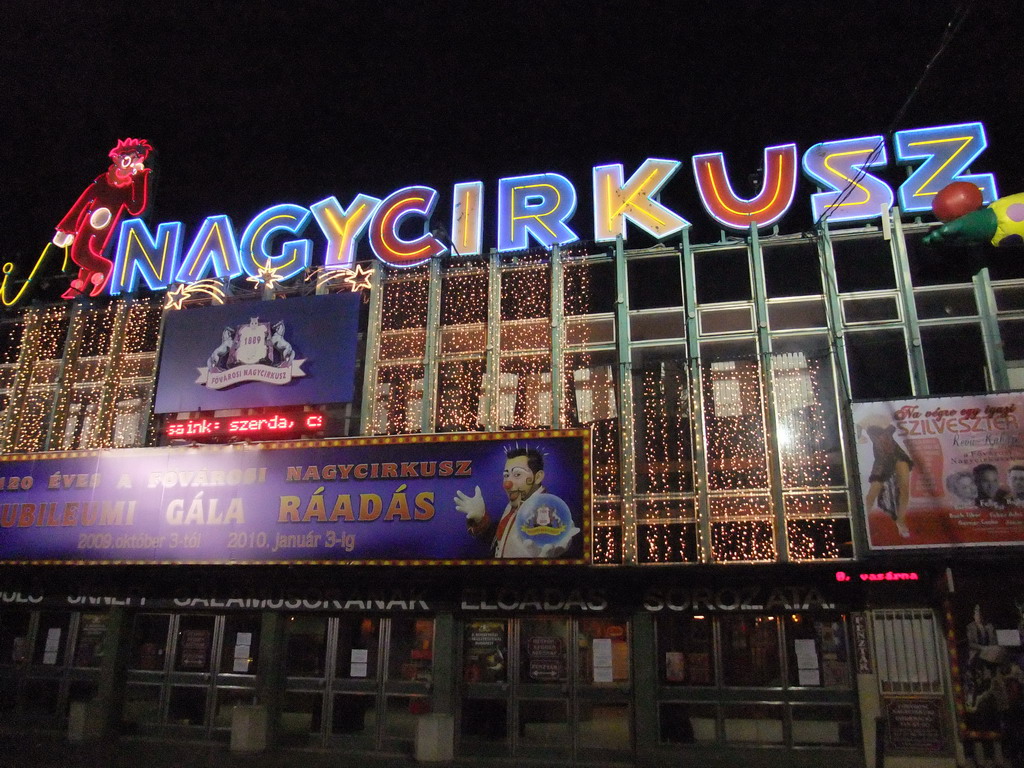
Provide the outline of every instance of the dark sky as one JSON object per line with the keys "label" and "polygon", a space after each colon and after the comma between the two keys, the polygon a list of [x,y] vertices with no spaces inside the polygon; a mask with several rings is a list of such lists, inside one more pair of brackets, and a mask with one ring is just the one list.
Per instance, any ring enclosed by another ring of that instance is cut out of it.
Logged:
{"label": "dark sky", "polygon": [[[5,0],[0,9],[0,151],[9,189],[0,205],[0,221],[7,236],[2,259],[31,264],[76,196],[107,164],[106,153],[120,136],[146,137],[159,152],[150,222],[184,220],[187,241],[205,215],[227,213],[240,231],[255,213],[276,202],[313,203],[333,193],[346,205],[358,191],[381,197],[401,186],[424,183],[441,191],[438,217],[448,222],[452,182],[484,180],[486,210],[493,211],[498,177],[553,170],[568,175],[580,192],[580,208],[573,226],[590,239],[590,168],[597,163],[624,162],[627,175],[648,156],[681,159],[685,164],[662,198],[695,224],[695,240],[718,238],[697,200],[688,161],[694,153],[723,150],[739,192],[766,145],[795,141],[801,152],[818,141],[880,133],[887,128],[935,52],[959,4],[942,0],[923,2],[550,2],[352,3],[309,0],[229,2]],[[990,147],[972,170],[996,172],[1001,195],[1023,190],[1024,26],[1008,2],[976,4],[920,91],[897,129],[981,119],[988,128]],[[782,222],[782,231],[798,231],[809,224],[809,183],[802,182],[793,212]],[[888,178],[897,183],[903,172],[892,168]]]}

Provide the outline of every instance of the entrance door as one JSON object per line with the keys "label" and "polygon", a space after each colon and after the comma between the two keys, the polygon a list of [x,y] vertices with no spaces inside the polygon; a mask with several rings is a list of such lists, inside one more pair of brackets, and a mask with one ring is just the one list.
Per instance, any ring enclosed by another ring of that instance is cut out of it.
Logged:
{"label": "entrance door", "polygon": [[286,618],[286,684],[278,732],[283,742],[298,744],[336,743],[358,751],[411,751],[417,715],[428,712],[433,658],[434,619],[423,617],[387,617],[359,614],[327,615],[297,614]]}
{"label": "entrance door", "polygon": [[135,616],[122,719],[129,728],[136,731],[171,730],[206,738],[230,738],[231,709],[236,705],[254,703],[255,679],[260,622],[258,614],[235,614],[229,615],[142,613]]}
{"label": "entrance door", "polygon": [[459,724],[459,748],[460,754],[589,762],[630,761],[632,757],[631,716],[631,686],[628,623],[624,620],[538,616],[525,618],[472,620],[465,623],[462,659],[463,678]]}

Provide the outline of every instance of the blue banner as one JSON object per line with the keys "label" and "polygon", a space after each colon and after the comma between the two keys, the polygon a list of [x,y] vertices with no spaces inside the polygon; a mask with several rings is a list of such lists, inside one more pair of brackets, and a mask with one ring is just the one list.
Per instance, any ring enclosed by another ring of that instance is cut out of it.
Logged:
{"label": "blue banner", "polygon": [[0,563],[310,563],[317,562],[404,563],[589,562],[590,552],[591,467],[589,430],[564,430],[387,437],[0,456]]}

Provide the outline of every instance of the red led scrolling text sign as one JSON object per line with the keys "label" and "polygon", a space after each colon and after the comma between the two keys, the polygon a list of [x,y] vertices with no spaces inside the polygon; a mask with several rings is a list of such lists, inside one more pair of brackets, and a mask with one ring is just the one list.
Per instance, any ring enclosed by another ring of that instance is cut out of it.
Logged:
{"label": "red led scrolling text sign", "polygon": [[[862,573],[857,575],[861,581],[908,581],[919,580],[919,574],[916,572],[889,572],[867,573]],[[834,575],[837,582],[849,582],[854,580],[854,576],[843,571],[839,571]]]}
{"label": "red led scrolling text sign", "polygon": [[165,435],[170,438],[196,438],[231,435],[258,435],[316,431],[323,428],[325,420],[323,413],[303,413],[293,415],[277,414],[258,416],[244,416],[221,418],[203,418],[169,421],[165,427]]}

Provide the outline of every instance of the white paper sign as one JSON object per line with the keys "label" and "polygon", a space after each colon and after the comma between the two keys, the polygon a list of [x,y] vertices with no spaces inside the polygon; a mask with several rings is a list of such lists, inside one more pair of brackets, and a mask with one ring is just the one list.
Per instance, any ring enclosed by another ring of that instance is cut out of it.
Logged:
{"label": "white paper sign", "polygon": [[350,676],[354,678],[363,678],[367,677],[367,664],[362,662],[357,663],[353,662],[350,668]]}
{"label": "white paper sign", "polygon": [[799,669],[804,669],[817,670],[819,666],[815,640],[811,639],[796,639],[794,643],[797,660],[797,665]]}
{"label": "white paper sign", "polygon": [[368,649],[352,649],[350,655],[350,660],[353,665],[359,663],[366,664],[368,661]]}
{"label": "white paper sign", "polygon": [[56,652],[59,648],[61,633],[61,628],[49,628],[47,633],[44,651],[51,651]]}
{"label": "white paper sign", "polygon": [[816,686],[820,685],[819,673],[818,669],[808,669],[800,668],[798,672],[799,685],[804,686]]}

